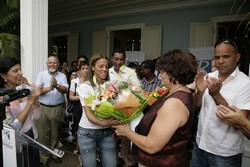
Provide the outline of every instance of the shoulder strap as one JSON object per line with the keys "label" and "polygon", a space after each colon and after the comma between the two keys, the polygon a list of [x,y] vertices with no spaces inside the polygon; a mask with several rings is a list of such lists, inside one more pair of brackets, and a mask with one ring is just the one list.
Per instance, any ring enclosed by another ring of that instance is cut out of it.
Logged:
{"label": "shoulder strap", "polygon": [[74,96],[76,96],[76,91],[77,83],[75,83],[75,87]]}

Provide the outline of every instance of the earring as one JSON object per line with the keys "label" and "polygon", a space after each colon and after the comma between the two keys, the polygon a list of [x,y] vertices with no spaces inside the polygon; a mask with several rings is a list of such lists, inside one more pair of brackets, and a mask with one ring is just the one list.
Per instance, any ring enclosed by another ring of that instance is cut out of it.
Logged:
{"label": "earring", "polygon": [[97,83],[97,80],[95,74],[93,77],[93,82],[96,86]]}
{"label": "earring", "polygon": [[7,82],[7,79],[4,79],[5,82]]}

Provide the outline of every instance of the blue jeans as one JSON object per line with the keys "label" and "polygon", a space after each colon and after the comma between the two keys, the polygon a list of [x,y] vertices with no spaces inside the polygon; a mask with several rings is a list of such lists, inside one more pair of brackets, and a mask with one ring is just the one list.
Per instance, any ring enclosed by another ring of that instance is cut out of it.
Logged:
{"label": "blue jeans", "polygon": [[97,153],[97,149],[98,147],[100,157],[102,164],[103,167],[116,167],[116,144],[113,136],[114,132],[114,130],[110,128],[104,129],[86,129],[79,126],[78,133],[78,141],[82,158],[82,163],[83,167],[96,167]]}
{"label": "blue jeans", "polygon": [[239,154],[231,156],[226,157],[215,155],[211,153],[209,153],[201,149],[199,149],[197,143],[195,143],[192,154],[191,167],[241,167],[242,161],[242,154]]}

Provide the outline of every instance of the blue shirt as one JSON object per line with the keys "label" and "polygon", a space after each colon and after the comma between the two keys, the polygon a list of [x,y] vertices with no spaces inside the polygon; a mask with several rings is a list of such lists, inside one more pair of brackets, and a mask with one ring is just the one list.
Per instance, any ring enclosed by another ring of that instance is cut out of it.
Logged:
{"label": "blue shirt", "polygon": [[[42,93],[39,97],[39,102],[44,104],[47,105],[57,105],[65,102],[65,98],[64,94],[59,91],[55,88],[55,89],[47,93],[43,94]],[[48,70],[44,70],[44,71],[39,72],[36,79],[36,86],[41,86],[39,85],[45,84],[42,86],[46,87],[49,87],[51,83],[50,82],[52,77]],[[68,90],[68,84],[67,80],[66,75],[62,73],[57,71],[55,74],[55,79],[56,79],[58,84],[67,88]]]}

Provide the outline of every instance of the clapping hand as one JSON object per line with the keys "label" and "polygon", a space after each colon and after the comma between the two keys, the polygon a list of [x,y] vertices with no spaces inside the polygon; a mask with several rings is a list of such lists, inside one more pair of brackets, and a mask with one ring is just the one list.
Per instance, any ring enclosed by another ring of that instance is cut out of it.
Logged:
{"label": "clapping hand", "polygon": [[204,79],[205,75],[203,71],[199,71],[195,77],[195,81],[196,87],[199,92],[203,93],[207,87],[207,84],[205,80]]}
{"label": "clapping hand", "polygon": [[247,118],[246,117],[243,112],[244,111],[242,111],[236,107],[234,106],[227,107],[223,105],[219,105],[218,107],[217,105],[217,109],[216,114],[217,116],[223,123],[234,126],[236,128],[237,128],[241,127],[243,122],[245,121],[243,120]]}
{"label": "clapping hand", "polygon": [[208,84],[206,84],[208,88],[209,92],[210,95],[213,96],[218,95],[222,86],[222,82],[221,79],[216,79],[218,78],[206,76],[206,83]]}
{"label": "clapping hand", "polygon": [[50,83],[51,83],[51,87],[52,89],[56,88],[57,84],[57,80],[55,79],[55,75],[52,75]]}

